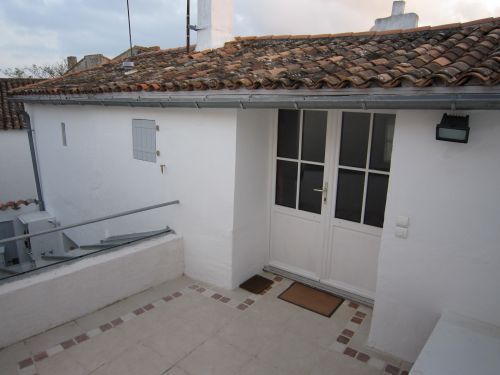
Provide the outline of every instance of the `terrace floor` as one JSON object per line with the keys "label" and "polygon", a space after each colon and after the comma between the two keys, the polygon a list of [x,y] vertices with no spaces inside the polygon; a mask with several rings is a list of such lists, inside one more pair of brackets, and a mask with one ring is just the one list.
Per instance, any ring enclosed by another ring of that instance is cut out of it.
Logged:
{"label": "terrace floor", "polygon": [[179,278],[123,300],[98,311],[6,348],[0,351],[0,374],[46,375],[118,374],[149,375],[226,375],[342,374],[365,375],[394,374],[407,374],[410,365],[374,352],[365,347],[371,319],[371,309],[346,300],[330,319],[278,299],[278,295],[290,285],[292,281],[269,274],[263,275],[275,279],[274,286],[263,295],[256,296],[240,289],[232,291],[221,290],[185,277]]}

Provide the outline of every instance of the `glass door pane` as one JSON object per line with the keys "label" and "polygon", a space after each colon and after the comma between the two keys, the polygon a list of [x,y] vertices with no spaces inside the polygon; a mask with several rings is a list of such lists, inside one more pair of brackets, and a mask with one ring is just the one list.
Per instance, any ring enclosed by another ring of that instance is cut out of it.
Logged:
{"label": "glass door pane", "polygon": [[328,113],[325,111],[304,111],[302,138],[302,160],[315,162],[324,163],[325,159],[326,136],[327,128],[327,117]]}
{"label": "glass door pane", "polygon": [[307,164],[301,164],[300,181],[299,206],[300,210],[314,213],[321,214],[323,193],[314,190],[323,190],[324,168],[323,166]]}
{"label": "glass door pane", "polygon": [[370,169],[390,172],[390,170],[395,123],[396,116],[392,114],[375,114],[374,116],[372,138],[370,162]]}
{"label": "glass door pane", "polygon": [[370,173],[368,179],[364,220],[365,224],[382,228],[383,227],[385,211],[387,192],[388,188],[389,176],[380,174]]}
{"label": "glass door pane", "polygon": [[342,169],[339,169],[338,177],[336,206],[335,213],[335,217],[338,218],[356,222],[361,222],[362,207],[364,188],[365,173],[361,172]]}
{"label": "glass door pane", "polygon": [[366,163],[371,115],[367,113],[357,113],[345,112],[343,115],[341,141],[340,156],[339,165],[344,166],[362,168],[366,168]]}
{"label": "glass door pane", "polygon": [[294,110],[280,110],[278,117],[278,133],[277,156],[279,157],[293,159],[298,159],[299,149],[300,121],[300,111]]}
{"label": "glass door pane", "polygon": [[297,180],[298,163],[289,161],[277,160],[276,179],[276,189],[275,204],[296,209]]}

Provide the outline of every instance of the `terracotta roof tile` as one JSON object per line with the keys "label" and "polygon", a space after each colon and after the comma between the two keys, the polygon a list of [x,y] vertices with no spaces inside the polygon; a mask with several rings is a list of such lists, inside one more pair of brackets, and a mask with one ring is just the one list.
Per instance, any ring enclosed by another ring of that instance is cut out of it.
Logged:
{"label": "terracotta roof tile", "polygon": [[500,19],[485,19],[462,24],[445,25],[387,32],[372,32],[312,35],[282,35],[251,37],[238,37],[221,48],[186,54],[184,48],[147,52],[133,58],[135,66],[132,72],[124,70],[119,63],[111,63],[92,69],[41,83],[22,89],[15,90],[15,94],[38,94],[49,95],[139,91],[200,91],[224,89],[295,89],[300,88],[319,89],[323,88],[340,89],[347,87],[365,88],[370,87],[426,86],[497,85],[500,80]]}
{"label": "terracotta roof tile", "polygon": [[19,129],[23,129],[25,126],[21,118],[18,114],[18,111],[24,109],[23,104],[8,102],[7,97],[8,91],[40,81],[35,79],[2,78],[0,78],[0,130]]}

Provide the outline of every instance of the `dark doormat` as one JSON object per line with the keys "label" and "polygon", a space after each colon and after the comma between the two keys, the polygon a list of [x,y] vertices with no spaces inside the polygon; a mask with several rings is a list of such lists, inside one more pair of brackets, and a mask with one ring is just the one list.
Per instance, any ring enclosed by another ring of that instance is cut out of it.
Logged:
{"label": "dark doormat", "polygon": [[267,289],[273,284],[273,281],[259,275],[255,275],[240,285],[240,288],[248,291],[254,294],[260,294]]}
{"label": "dark doormat", "polygon": [[341,304],[343,303],[344,299],[323,291],[295,282],[290,287],[281,294],[278,298],[304,308],[311,311],[322,315],[326,317],[331,317]]}

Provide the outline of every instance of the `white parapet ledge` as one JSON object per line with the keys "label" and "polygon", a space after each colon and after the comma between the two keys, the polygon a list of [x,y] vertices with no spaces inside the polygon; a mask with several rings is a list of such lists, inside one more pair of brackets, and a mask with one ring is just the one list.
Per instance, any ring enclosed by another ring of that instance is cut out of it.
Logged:
{"label": "white parapet ledge", "polygon": [[29,276],[0,285],[0,348],[4,347],[97,310],[112,303],[182,275],[184,271],[183,239],[178,235],[170,234],[126,246],[118,250],[86,258]]}
{"label": "white parapet ledge", "polygon": [[413,367],[410,375],[469,375],[473,374],[490,375],[500,375],[500,327],[496,326],[454,313],[445,313],[438,322]]}

